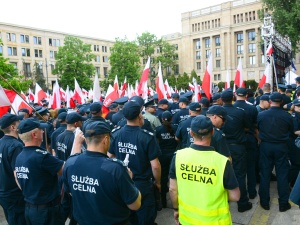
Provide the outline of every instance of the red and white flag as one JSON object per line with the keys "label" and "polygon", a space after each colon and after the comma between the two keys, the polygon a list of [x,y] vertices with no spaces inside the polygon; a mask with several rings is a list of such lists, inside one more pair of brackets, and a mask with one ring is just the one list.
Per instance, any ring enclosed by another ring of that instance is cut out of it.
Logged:
{"label": "red and white flag", "polygon": [[161,62],[159,62],[158,75],[156,79],[156,91],[158,95],[158,100],[160,100],[164,98],[166,99],[166,95],[163,81],[162,74],[161,66]]}
{"label": "red and white flag", "polygon": [[145,82],[149,81],[148,80],[148,76],[150,71],[150,57],[148,57],[148,59],[142,74],[138,87],[138,95],[141,95],[143,92],[143,90]]}
{"label": "red and white flag", "polygon": [[268,47],[266,51],[266,53],[268,56],[272,55],[273,51],[272,42],[270,42]]}
{"label": "red and white flag", "polygon": [[10,107],[11,103],[4,91],[4,90],[1,86],[0,84],[0,117],[1,117],[6,113],[7,113]]}
{"label": "red and white flag", "polygon": [[93,102],[97,102],[102,101],[101,94],[100,86],[98,76],[96,73],[93,86]]}
{"label": "red and white flag", "polygon": [[230,74],[228,70],[227,71],[225,85],[225,89],[230,88]]}
{"label": "red and white flag", "polygon": [[122,97],[126,95],[127,87],[127,77],[125,77],[125,79],[121,89],[120,97]]}
{"label": "red and white flag", "polygon": [[60,86],[60,94],[61,100],[64,100],[65,102],[66,97],[66,93]]}
{"label": "red and white flag", "polygon": [[235,78],[234,83],[237,87],[241,87],[245,88],[244,77],[243,78],[242,63],[242,58],[240,57],[237,69]]}
{"label": "red and white flag", "polygon": [[148,100],[148,84],[146,81],[143,86],[143,90],[142,97],[146,103]]}
{"label": "red and white flag", "polygon": [[66,94],[66,104],[67,108],[75,108],[76,106],[76,105],[73,99],[72,98],[73,94],[70,92],[69,87],[68,85],[67,88],[65,92]]}
{"label": "red and white flag", "polygon": [[56,81],[53,87],[53,89],[52,102],[50,102],[51,108],[55,109],[57,108],[61,108],[61,96],[60,89],[57,79],[56,80]]}
{"label": "red and white flag", "polygon": [[85,100],[84,93],[83,95],[82,90],[79,85],[75,77],[74,76],[75,83],[75,87],[74,94],[72,98],[72,99],[77,101],[78,104],[83,104],[84,102],[84,98]]}
{"label": "red and white flag", "polygon": [[202,84],[202,88],[207,98],[209,99],[211,98],[212,88],[212,78],[213,74],[212,58],[212,54],[210,54],[208,62],[204,76]]}
{"label": "red and white flag", "polygon": [[115,77],[114,84],[113,89],[114,87],[115,92],[117,92],[119,96],[119,87],[117,75]]}
{"label": "red and white flag", "polygon": [[194,85],[190,83],[189,84],[189,89],[192,91],[196,90],[195,89]]}
{"label": "red and white flag", "polygon": [[47,95],[42,89],[37,82],[35,88],[34,103],[39,103],[37,104],[42,105],[41,102],[42,99],[47,98]]}
{"label": "red and white flag", "polygon": [[193,83],[195,88],[194,89],[194,97],[195,95],[194,100],[194,102],[199,102],[201,98],[201,94],[199,86],[197,83],[197,81],[194,77],[193,79]]}
{"label": "red and white flag", "polygon": [[114,102],[115,100],[119,98],[119,95],[111,85],[110,84],[106,93],[105,99],[104,100],[103,105],[108,108],[110,104]]}
{"label": "red and white flag", "polygon": [[172,95],[171,89],[168,83],[168,82],[166,78],[164,85],[167,97],[167,98],[171,98],[171,93]]}
{"label": "red and white flag", "polygon": [[34,100],[34,94],[33,94],[31,89],[29,87],[28,94],[29,101],[33,102]]}
{"label": "red and white flag", "polygon": [[[1,91],[1,99],[3,99],[3,96],[7,96],[6,97],[9,101],[11,105],[12,111],[11,109],[11,114],[17,114],[20,109],[23,108],[27,108],[31,114],[32,110],[32,108],[28,105],[25,100],[13,91],[11,90],[3,89],[5,93],[4,95]],[[0,109],[1,114],[3,111],[3,109]]]}
{"label": "red and white flag", "polygon": [[270,76],[271,78],[270,73],[270,64],[268,63],[266,63],[266,65],[264,73],[262,76],[262,77],[258,85],[260,89],[261,88],[263,87],[265,83],[270,83]]}

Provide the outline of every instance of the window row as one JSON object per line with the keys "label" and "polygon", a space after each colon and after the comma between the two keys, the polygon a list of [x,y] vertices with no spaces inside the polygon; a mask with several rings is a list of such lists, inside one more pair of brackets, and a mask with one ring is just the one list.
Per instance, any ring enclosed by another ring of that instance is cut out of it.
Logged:
{"label": "window row", "polygon": [[194,32],[206,30],[213,28],[217,28],[221,26],[220,22],[220,18],[212,20],[192,24],[192,32]]}
{"label": "window row", "polygon": [[[221,58],[221,50],[220,48],[216,48],[215,51],[215,57],[219,58],[220,56]],[[201,58],[201,51],[196,51],[196,60],[200,60]],[[211,50],[205,50],[205,57],[208,58],[209,58],[210,54],[211,54]]]}
{"label": "window row", "polygon": [[[30,77],[32,74],[31,63],[29,63],[23,62],[22,65],[23,63],[22,67],[23,71],[25,77]],[[36,71],[38,71],[40,75],[43,75],[43,64],[41,63],[36,63],[32,66],[34,67]],[[55,64],[54,63],[50,63],[49,65],[52,72],[55,68]],[[10,62],[10,64],[14,65],[14,68],[17,69],[18,69],[18,63],[16,62]]]}
{"label": "window row", "polygon": [[[100,50],[100,46],[98,45],[94,45],[94,51],[99,52]],[[107,52],[107,48],[108,50],[107,46],[102,46],[102,52]]]}
{"label": "window row", "polygon": [[[103,70],[104,78],[108,78],[108,67],[103,67]],[[98,76],[99,78],[100,76],[100,67],[96,67],[96,73]]]}
{"label": "window row", "polygon": [[234,15],[233,16],[233,22],[234,24],[241,23],[245,22],[252,21],[256,20],[257,16],[256,18],[256,11],[249,11],[251,12],[242,13]]}
{"label": "window row", "polygon": [[[248,31],[247,33],[248,37],[248,41],[250,42],[255,41],[256,35],[255,31]],[[241,32],[237,33],[236,34],[236,42],[239,43],[243,43],[244,39],[244,34]]]}
{"label": "window row", "polygon": [[[217,37],[213,37],[215,45],[216,46],[220,46],[221,44],[220,40],[220,36],[215,36]],[[210,48],[211,42],[210,38],[204,38],[205,46],[205,48]],[[195,47],[196,49],[200,49],[201,48],[201,44],[202,44],[200,39],[196,39],[195,43]]]}
{"label": "window row", "polygon": [[[252,43],[250,44],[248,44],[248,53],[256,53],[256,44]],[[238,55],[243,54],[244,54],[244,45],[237,45],[237,53]]]}
{"label": "window row", "polygon": [[[49,38],[49,46],[60,46],[60,39]],[[29,35],[20,34],[20,43],[30,43],[29,36]],[[6,33],[7,39],[7,41],[14,42],[16,42],[16,34],[14,33]],[[37,45],[42,45],[42,37],[34,36],[33,37],[33,43]]]}
{"label": "window row", "polygon": [[[108,63],[109,59],[108,61],[108,56],[103,56],[102,59],[103,62]],[[95,62],[100,62],[100,56],[96,56],[95,58]]]}

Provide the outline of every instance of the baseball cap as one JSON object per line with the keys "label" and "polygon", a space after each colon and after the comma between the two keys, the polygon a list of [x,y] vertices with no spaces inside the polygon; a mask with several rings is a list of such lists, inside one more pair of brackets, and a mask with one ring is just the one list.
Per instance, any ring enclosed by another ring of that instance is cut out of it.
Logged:
{"label": "baseball cap", "polygon": [[187,98],[185,97],[180,97],[179,99],[179,103],[182,102],[188,103],[189,102]]}
{"label": "baseball cap", "polygon": [[157,106],[154,101],[154,99],[150,100],[143,105],[147,108],[148,107],[153,107]]}
{"label": "baseball cap", "polygon": [[193,118],[191,124],[191,129],[193,132],[193,133],[201,135],[206,135],[213,130],[213,125],[210,119],[207,117],[203,115],[200,115]]}
{"label": "baseball cap", "polygon": [[228,120],[232,120],[232,117],[228,116],[227,112],[224,108],[224,107],[217,105],[213,105],[213,107],[212,105],[206,113],[206,115],[221,115],[223,120],[223,121]]}
{"label": "baseball cap", "polygon": [[292,95],[293,90],[292,89],[288,89],[287,88],[286,93],[291,93]]}
{"label": "baseball cap", "polygon": [[47,128],[48,124],[46,123],[40,123],[37,119],[33,118],[28,118],[24,120],[21,120],[20,124],[18,126],[18,133],[21,134],[28,132],[37,128],[41,128],[42,129]]}
{"label": "baseball cap", "polygon": [[262,95],[260,98],[260,102],[261,100],[265,101],[269,101],[269,95]]}
{"label": "baseball cap", "polygon": [[231,88],[227,88],[229,89],[225,89],[221,94],[221,96],[222,100],[229,101],[231,101],[233,97],[233,92]]}
{"label": "baseball cap", "polygon": [[186,92],[183,96],[187,98],[191,98],[193,94],[193,92],[191,91],[187,91],[189,92]]}
{"label": "baseball cap", "polygon": [[292,105],[299,106],[300,104],[300,99],[296,99],[295,100],[294,99],[292,103],[294,104]]}
{"label": "baseball cap", "polygon": [[118,104],[116,103],[111,103],[108,108],[111,110],[112,109],[114,109],[118,107]]}
{"label": "baseball cap", "polygon": [[172,116],[171,112],[167,111],[166,111],[162,113],[162,120],[167,121],[171,121],[172,117]]}
{"label": "baseball cap", "polygon": [[67,114],[68,116],[67,112],[63,112],[59,114],[57,118],[59,122],[65,122],[66,120]]}
{"label": "baseball cap", "polygon": [[88,124],[85,130],[85,137],[91,137],[97,135],[99,135],[107,133],[111,134],[111,130],[108,124],[108,123],[101,121],[95,121],[97,122],[93,122],[89,124]]}
{"label": "baseball cap", "polygon": [[236,91],[236,93],[237,95],[242,97],[247,95],[248,92],[246,88],[241,87],[242,88],[238,88]]}
{"label": "baseball cap", "polygon": [[193,102],[189,104],[189,110],[197,112],[200,112],[201,110],[201,106],[199,102]]}
{"label": "baseball cap", "polygon": [[128,97],[122,97],[117,99],[113,102],[116,103],[119,105],[124,105],[127,101],[128,103]]}
{"label": "baseball cap", "polygon": [[298,82],[300,82],[300,76],[299,76],[294,79]]}
{"label": "baseball cap", "polygon": [[23,119],[24,115],[19,115],[19,116],[12,114],[8,113],[4,115],[3,115],[1,119],[0,118],[0,123],[1,129],[4,129],[10,126],[13,122],[18,121]]}
{"label": "baseball cap", "polygon": [[285,91],[287,87],[283,84],[278,84],[278,88],[283,91]]}
{"label": "baseball cap", "polygon": [[47,108],[43,108],[39,110],[36,112],[42,116],[45,115],[47,115],[49,112]]}
{"label": "baseball cap", "polygon": [[202,106],[209,107],[210,102],[208,98],[204,97],[202,97],[199,102],[200,103],[204,105]]}
{"label": "baseball cap", "polygon": [[132,100],[128,101],[128,102],[124,104],[123,110],[123,114],[126,119],[131,120],[135,119],[140,113],[141,111],[141,107],[139,103],[135,101],[131,101]]}
{"label": "baseball cap", "polygon": [[273,92],[270,96],[270,100],[273,102],[281,102],[283,99],[282,94],[281,94],[278,92]]}
{"label": "baseball cap", "polygon": [[90,112],[93,114],[95,114],[101,111],[102,107],[102,103],[100,102],[95,102],[91,104],[90,107]]}
{"label": "baseball cap", "polygon": [[158,105],[164,104],[168,104],[169,103],[168,100],[163,98],[164,99],[159,100]]}
{"label": "baseball cap", "polygon": [[179,98],[179,94],[178,93],[174,93],[170,96],[173,98]]}
{"label": "baseball cap", "polygon": [[212,96],[212,100],[215,101],[221,98],[221,93],[216,93]]}
{"label": "baseball cap", "polygon": [[28,113],[29,115],[29,110],[26,108],[21,108],[18,112],[18,113],[23,112],[24,113]]}
{"label": "baseball cap", "polygon": [[142,97],[138,96],[134,96],[130,98],[131,101],[135,101],[140,104],[141,108],[144,104],[144,101]]}
{"label": "baseball cap", "polygon": [[69,111],[65,108],[60,108],[58,111],[58,115],[61,113]]}
{"label": "baseball cap", "polygon": [[88,118],[81,116],[79,113],[75,112],[71,112],[73,113],[69,113],[66,117],[66,120],[67,124],[74,124],[76,122],[80,121],[84,121]]}

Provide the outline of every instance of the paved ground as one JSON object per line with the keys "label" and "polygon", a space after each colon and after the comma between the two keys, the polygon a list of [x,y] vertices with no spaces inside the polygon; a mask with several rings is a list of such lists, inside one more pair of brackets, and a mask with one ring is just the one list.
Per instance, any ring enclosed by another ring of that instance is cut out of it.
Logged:
{"label": "paved ground", "polygon": [[[278,197],[277,193],[276,182],[271,182],[271,198],[270,209],[271,210],[267,211],[260,207],[259,203],[259,199],[257,196],[254,200],[250,200],[253,204],[253,208],[249,211],[240,214],[237,210],[237,203],[230,203],[230,210],[232,215],[233,223],[235,225],[300,225],[300,211],[298,206],[293,204],[291,209],[285,212],[279,212],[279,208],[277,199]],[[175,224],[173,218],[173,210],[169,208],[171,208],[171,204],[168,199],[168,208],[162,210],[162,211],[158,212],[158,216],[156,222],[160,225],[171,225]],[[3,212],[0,206],[0,225],[7,225]]]}

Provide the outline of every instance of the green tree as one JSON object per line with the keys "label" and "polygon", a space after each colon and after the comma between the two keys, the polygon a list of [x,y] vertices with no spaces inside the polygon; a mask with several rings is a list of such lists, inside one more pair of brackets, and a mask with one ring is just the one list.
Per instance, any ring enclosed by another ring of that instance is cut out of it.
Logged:
{"label": "green tree", "polygon": [[[32,72],[33,78],[34,76],[35,83],[38,83],[40,87],[44,90],[47,90],[46,82],[44,78],[42,71],[41,73],[41,68],[39,64],[36,62],[35,62],[33,71]],[[31,88],[34,88],[35,86],[35,85],[33,82],[31,85]]]}
{"label": "green tree", "polygon": [[[158,41],[158,46],[160,49],[160,53],[157,57],[155,61],[158,62],[160,61],[161,63],[162,69],[164,69],[168,68],[173,70],[174,72],[176,64],[176,63],[175,59],[179,57],[175,51],[175,49],[174,45],[169,44],[168,42],[162,39],[160,39],[159,43]],[[165,74],[168,75],[170,74]]]}
{"label": "green tree", "polygon": [[[1,74],[0,80],[0,84],[3,88],[12,89],[12,86],[16,91],[21,92],[19,91],[24,91],[24,92],[28,90],[29,86],[32,81],[30,80],[26,80],[25,81],[24,76],[18,74],[18,70],[14,68],[14,66],[13,64],[9,64],[8,61],[9,59],[3,57],[2,53],[0,53],[0,76]],[[3,43],[1,39],[0,40],[0,46],[3,46]]]}
{"label": "green tree", "polygon": [[152,58],[152,54],[153,55],[155,51],[155,47],[157,46],[157,41],[158,41],[156,36],[155,35],[148,32],[144,32],[146,33],[142,33],[142,35],[137,37],[137,39],[136,41],[139,47],[140,57],[141,57],[145,60],[147,60],[149,56],[150,57]]}
{"label": "green tree", "polygon": [[172,74],[172,75],[167,77],[167,78],[169,85],[173,87],[174,89],[177,84],[176,79],[176,78],[174,74]]}
{"label": "green tree", "polygon": [[135,83],[136,80],[139,80],[142,72],[142,67],[141,69],[139,54],[138,56],[139,49],[137,45],[134,41],[129,41],[126,39],[121,39],[117,38],[115,43],[112,49],[111,55],[109,59],[110,59],[111,70],[109,72],[109,78],[110,80],[114,80],[116,74],[118,76],[118,80],[122,83],[125,78],[125,76],[127,77],[127,81],[131,84]]}
{"label": "green tree", "polygon": [[194,71],[196,70],[192,70],[190,78],[190,82],[192,83],[194,78],[197,80],[197,84],[201,85],[202,83],[200,76],[198,76],[196,72]]}
{"label": "green tree", "polygon": [[60,47],[59,48],[56,58],[56,63],[55,68],[52,73],[58,75],[59,79],[59,84],[65,89],[69,84],[70,89],[74,89],[74,79],[75,77],[81,88],[89,89],[92,85],[92,81],[90,78],[94,75],[95,71],[95,66],[91,63],[95,56],[91,52],[91,44],[84,44],[82,40],[78,38],[70,36],[66,36],[64,40],[64,46]]}
{"label": "green tree", "polygon": [[293,48],[294,49],[299,50],[297,45],[299,44],[300,38],[300,12],[299,14],[300,8],[300,1],[298,0],[262,0],[264,8],[266,8],[272,12],[272,18],[274,22],[275,26],[275,29],[282,35],[288,35],[291,41]]}
{"label": "green tree", "polygon": [[189,76],[186,74],[188,73],[184,73],[182,76],[178,76],[177,81],[177,88],[179,91],[182,87],[183,90],[189,90],[189,86],[187,81],[189,81]]}

